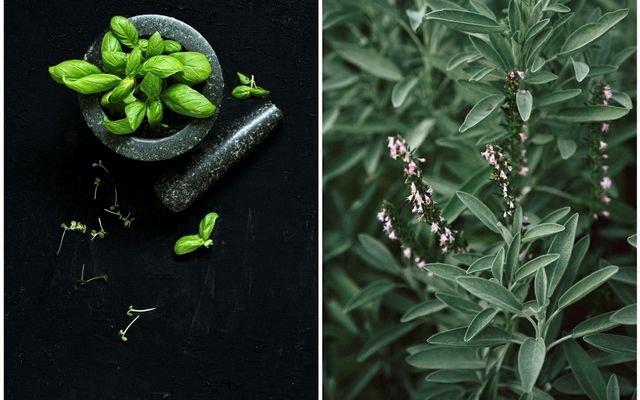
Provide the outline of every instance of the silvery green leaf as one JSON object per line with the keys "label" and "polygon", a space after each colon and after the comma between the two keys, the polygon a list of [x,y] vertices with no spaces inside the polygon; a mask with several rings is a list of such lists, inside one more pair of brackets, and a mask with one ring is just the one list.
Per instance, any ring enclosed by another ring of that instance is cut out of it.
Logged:
{"label": "silvery green leaf", "polygon": [[537,72],[528,74],[525,79],[524,82],[528,84],[535,85],[544,84],[555,80],[559,77],[551,72],[545,71],[539,71]]}
{"label": "silvery green leaf", "polygon": [[199,227],[199,235],[205,240],[209,239],[214,228],[217,220],[219,216],[216,212],[211,212],[206,215],[200,222]]}
{"label": "silvery green leaf", "polygon": [[536,106],[543,107],[552,105],[566,101],[575,97],[581,94],[581,89],[568,89],[558,91],[536,98]]}
{"label": "silvery green leaf", "polygon": [[379,78],[392,81],[397,81],[402,78],[402,74],[400,70],[393,61],[385,57],[370,49],[366,49],[359,46],[343,43],[334,43],[333,47],[338,55],[348,62],[358,67],[368,73]]}
{"label": "silvery green leaf", "polygon": [[58,83],[63,84],[63,78],[67,78],[68,82],[79,79],[89,75],[97,74],[101,73],[100,69],[94,65],[84,60],[67,60],[49,68],[48,71],[53,80]]}
{"label": "silvery green leaf", "polygon": [[147,58],[163,54],[164,48],[164,42],[159,32],[155,32],[148,40],[146,51],[146,56]]}
{"label": "silvery green leaf", "polygon": [[490,8],[481,1],[479,0],[470,0],[470,3],[473,8],[479,13],[495,21],[497,20],[496,16]]}
{"label": "silvery green leaf", "polygon": [[475,296],[506,311],[518,314],[520,314],[522,310],[522,306],[515,296],[500,284],[476,277],[461,277],[456,280],[460,286]]}
{"label": "silvery green leaf", "polygon": [[565,356],[568,361],[572,371],[579,385],[587,396],[592,400],[603,400],[605,397],[605,384],[601,375],[593,361],[585,351],[572,339],[563,343],[563,349]]}
{"label": "silvery green leaf", "polygon": [[495,66],[499,68],[505,73],[509,68],[498,53],[491,44],[483,40],[476,37],[470,36],[470,39],[475,49],[488,61]]}
{"label": "silvery green leaf", "polygon": [[496,233],[500,233],[500,232],[497,226],[498,222],[497,218],[495,216],[487,206],[474,196],[468,193],[457,191],[456,194],[458,198],[462,201],[472,214],[476,216],[484,225],[492,231]]}
{"label": "silvery green leaf", "polygon": [[635,235],[632,235],[627,238],[627,242],[632,246],[635,248],[637,248],[637,234],[633,234]]}
{"label": "silvery green leaf", "polygon": [[505,29],[495,21],[483,15],[466,11],[451,9],[443,9],[428,13],[425,17],[426,20],[432,20],[437,21],[454,30],[467,33],[486,33],[499,32]]}
{"label": "silvery green leaf", "polygon": [[482,80],[484,78],[496,70],[496,68],[494,67],[488,66],[486,67],[482,67],[477,70],[477,72],[473,73],[469,79],[470,82],[474,82]]}
{"label": "silvery green leaf", "polygon": [[537,306],[541,309],[547,305],[548,297],[547,292],[548,286],[548,282],[546,273],[544,268],[539,268],[534,279],[534,289],[536,300]]}
{"label": "silvery green leaf", "polygon": [[607,105],[589,105],[587,106],[570,108],[562,110],[558,113],[560,114],[555,117],[561,120],[571,122],[598,122],[615,120],[624,117],[629,113],[629,109]]}
{"label": "silvery green leaf", "polygon": [[393,289],[396,285],[392,282],[387,280],[379,280],[371,283],[361,290],[347,302],[343,311],[347,313],[368,303],[384,295]]}
{"label": "silvery green leaf", "polygon": [[157,99],[160,95],[162,91],[162,80],[152,72],[148,72],[144,77],[139,86],[141,91],[150,99]]}
{"label": "silvery green leaf", "polygon": [[629,58],[636,52],[636,46],[631,46],[623,49],[614,55],[611,59],[611,64],[615,65],[619,67]]}
{"label": "silvery green leaf", "polygon": [[484,329],[489,325],[500,310],[488,308],[479,312],[473,319],[467,328],[464,335],[464,341],[469,341],[473,339]]}
{"label": "silvery green leaf", "polygon": [[530,92],[527,90],[519,89],[516,95],[516,102],[517,106],[520,116],[523,121],[528,121],[531,114],[532,107],[533,103],[533,98]]}
{"label": "silvery green leaf", "polygon": [[586,63],[579,61],[574,60],[573,57],[570,57],[574,70],[576,79],[578,82],[582,82],[589,73],[590,68],[589,67]]}
{"label": "silvery green leaf", "polygon": [[111,20],[110,25],[111,31],[116,38],[123,44],[128,47],[132,48],[137,45],[138,41],[138,32],[134,25],[126,18],[121,16],[114,16]]}
{"label": "silvery green leaf", "polygon": [[553,141],[554,137],[553,135],[544,133],[539,133],[535,135],[530,139],[531,143],[538,145],[544,145],[552,141]]}
{"label": "silvery green leaf", "polygon": [[[518,227],[517,232],[510,243],[506,254],[505,261],[505,269],[507,278],[507,282],[511,282],[515,274],[516,269],[521,246],[521,237],[520,230]],[[516,225],[518,215],[522,218],[522,210],[519,205],[514,213],[514,225]],[[518,214],[518,209],[520,211]]]}
{"label": "silvery green leaf", "polygon": [[620,309],[613,314],[610,318],[611,321],[617,323],[625,325],[637,325],[637,302],[626,306]]}
{"label": "silvery green leaf", "polygon": [[459,80],[455,82],[463,88],[470,91],[483,95],[493,95],[502,96],[502,92],[497,88],[489,84],[480,82],[471,82],[464,80]]}
{"label": "silvery green leaf", "polygon": [[168,54],[174,53],[182,50],[182,46],[177,41],[171,40],[165,40],[167,39],[163,40],[163,46],[164,48],[163,53]]}
{"label": "silvery green leaf", "polygon": [[401,318],[400,322],[405,323],[413,320],[417,318],[423,317],[434,313],[440,311],[447,306],[440,301],[436,300],[427,300],[427,301],[417,304],[409,309]]}
{"label": "silvery green leaf", "polygon": [[534,73],[540,71],[544,65],[545,65],[546,61],[544,58],[540,57],[536,57],[533,61],[531,65],[531,72]]}
{"label": "silvery green leaf", "polygon": [[433,346],[410,355],[407,359],[407,363],[414,367],[422,369],[438,369],[457,370],[480,369],[485,368],[485,361],[478,356],[475,348],[459,348],[449,347]]}
{"label": "silvery green leaf", "polygon": [[524,51],[526,55],[525,64],[530,68],[533,63],[538,57],[544,47],[544,46],[548,44],[553,33],[552,29],[547,27],[543,29],[541,33],[535,36],[530,43],[528,43],[525,47]]}
{"label": "silvery green leaf", "polygon": [[525,34],[525,44],[530,41],[547,26],[550,21],[548,17],[537,22],[528,29]]}
{"label": "silvery green leaf", "polygon": [[[486,168],[480,169],[465,180],[459,188],[458,191],[460,191],[475,195],[480,189],[488,183],[488,177],[492,167],[488,166]],[[442,217],[450,223],[453,223],[464,210],[465,206],[457,196],[452,196],[448,203],[445,206],[442,212]]]}
{"label": "silvery green leaf", "polygon": [[636,354],[637,342],[635,337],[613,334],[598,333],[598,334],[589,335],[584,337],[585,342],[603,351],[611,353],[632,354]]}
{"label": "silvery green leaf", "polygon": [[603,35],[619,22],[627,16],[629,9],[622,9],[605,14],[596,22],[583,25],[575,31],[567,38],[558,55],[571,53],[581,49],[596,40]]}
{"label": "silvery green leaf", "polygon": [[142,66],[141,72],[145,74],[151,72],[161,78],[165,78],[179,72],[183,70],[183,66],[181,62],[177,59],[170,56],[160,55],[158,56],[154,56],[145,61]]}
{"label": "silvery green leaf", "polygon": [[169,55],[177,59],[178,59],[183,66],[183,70],[172,76],[176,81],[190,85],[193,85],[204,81],[211,75],[212,69],[208,59],[204,54],[197,52],[175,52]]}
{"label": "silvery green leaf", "polygon": [[576,283],[560,296],[558,303],[558,308],[560,309],[565,308],[578,301],[603,284],[618,271],[618,266],[608,266],[592,273]]}
{"label": "silvery green leaf", "polygon": [[607,331],[616,327],[620,325],[619,323],[611,320],[612,315],[616,312],[613,311],[601,314],[589,318],[581,322],[573,328],[571,335],[574,338],[578,338],[586,335],[590,335],[596,333]]}
{"label": "silvery green leaf", "polygon": [[560,13],[567,13],[571,11],[571,9],[565,5],[563,4],[557,3],[555,4],[548,4],[544,9],[544,11],[550,11]]}
{"label": "silvery green leaf", "polygon": [[471,314],[476,314],[483,309],[476,303],[463,298],[457,296],[444,293],[436,293],[436,298],[446,305],[454,310],[464,313]]}
{"label": "silvery green leaf", "polygon": [[555,236],[549,248],[548,253],[553,254],[560,254],[559,260],[544,268],[549,281],[548,291],[550,297],[553,295],[564,274],[571,257],[577,226],[578,218],[578,214],[576,213],[569,218],[563,225],[565,226],[565,230]]}
{"label": "silvery green leaf", "polygon": [[502,282],[504,266],[505,254],[504,248],[501,247],[495,256],[492,262],[491,269],[493,277],[499,282]]}
{"label": "silvery green leaf", "polygon": [[483,271],[490,270],[492,266],[493,262],[495,256],[489,255],[480,258],[470,265],[467,271],[469,274]]}
{"label": "silvery green leaf", "polygon": [[518,371],[523,388],[526,393],[531,393],[537,379],[541,371],[545,359],[546,349],[544,339],[540,338],[527,338],[520,347],[518,355]]}
{"label": "silvery green leaf", "polygon": [[394,85],[391,96],[392,103],[395,108],[399,107],[403,104],[407,97],[410,92],[419,80],[414,77],[405,77]]}
{"label": "silvery green leaf", "polygon": [[117,76],[109,74],[103,74],[99,73],[85,76],[74,80],[69,79],[65,76],[62,77],[63,84],[68,87],[82,94],[90,94],[103,92],[111,89],[118,85],[121,80],[121,78]]}
{"label": "silvery green leaf", "polygon": [[[424,16],[426,11],[427,4],[423,4],[421,8],[417,10],[408,9],[406,12],[411,27],[414,32],[418,29],[424,20]],[[323,29],[327,29],[324,26],[324,19],[323,22]]]}
{"label": "silvery green leaf", "polygon": [[405,335],[416,327],[418,325],[409,323],[410,324],[397,325],[393,325],[376,334],[368,340],[360,351],[357,357],[357,362],[362,362],[364,361],[381,349]]}
{"label": "silvery green leaf", "polygon": [[628,109],[632,109],[633,107],[633,103],[630,97],[627,93],[618,91],[613,91],[613,94],[612,99],[624,107]]}
{"label": "silvery green leaf", "polygon": [[551,263],[555,261],[559,258],[559,254],[546,254],[538,257],[534,259],[529,261],[517,270],[515,278],[516,282],[517,281],[521,280],[537,272],[541,268],[543,268]]}
{"label": "silvery green leaf", "polygon": [[577,148],[577,144],[573,139],[569,139],[557,138],[557,146],[560,153],[562,159],[568,159],[576,152]]}
{"label": "silvery green leaf", "polygon": [[567,215],[571,211],[571,207],[563,207],[558,209],[551,212],[544,217],[540,220],[539,224],[548,223],[556,223],[558,222]]}
{"label": "silvery green leaf", "polygon": [[610,74],[616,71],[617,71],[618,67],[614,65],[592,65],[589,72],[587,76],[589,78],[606,75]]}
{"label": "silvery green leaf", "polygon": [[538,239],[544,237],[558,233],[564,231],[565,227],[561,225],[553,223],[542,223],[531,227],[526,230],[522,240],[523,243],[527,243]]}
{"label": "silvery green leaf", "polygon": [[479,382],[477,372],[470,370],[438,370],[431,373],[425,378],[427,382],[442,383],[446,383]]}
{"label": "silvery green leaf", "polygon": [[394,274],[396,274],[402,269],[385,245],[376,239],[369,235],[363,234],[359,234],[358,239],[367,255],[370,263],[371,263],[379,269]]}
{"label": "silvery green leaf", "polygon": [[508,6],[508,19],[510,30],[513,33],[520,31],[521,23],[521,16],[520,11],[518,7],[517,0],[510,0]]}
{"label": "silvery green leaf", "polygon": [[607,399],[605,400],[620,400],[620,389],[617,377],[615,374],[612,374],[607,385]]}
{"label": "silvery green leaf", "polygon": [[[206,118],[212,116],[216,110],[216,106],[211,103],[204,95],[184,84],[175,84],[170,86],[161,93],[161,98],[166,106],[176,113],[196,118]],[[158,57],[165,57],[163,56],[155,56]]]}
{"label": "silvery green leaf", "polygon": [[450,71],[454,69],[463,64],[466,64],[477,60],[482,57],[475,52],[462,52],[453,55],[447,64],[446,71]]}
{"label": "silvery green leaf", "polygon": [[496,51],[499,55],[503,62],[505,67],[509,70],[514,68],[516,64],[513,53],[512,45],[509,37],[505,38],[502,34],[497,33],[489,35],[490,41]]}
{"label": "silvery green leaf", "polygon": [[458,328],[440,332],[433,335],[427,339],[428,344],[459,347],[490,347],[502,345],[508,343],[512,338],[510,333],[501,328],[489,326],[476,333],[472,339],[468,340],[465,339],[466,327]]}
{"label": "silvery green leaf", "polygon": [[468,276],[467,272],[463,269],[459,267],[453,265],[440,263],[430,263],[426,264],[425,268],[436,276],[446,280],[455,281],[457,277],[464,276]]}

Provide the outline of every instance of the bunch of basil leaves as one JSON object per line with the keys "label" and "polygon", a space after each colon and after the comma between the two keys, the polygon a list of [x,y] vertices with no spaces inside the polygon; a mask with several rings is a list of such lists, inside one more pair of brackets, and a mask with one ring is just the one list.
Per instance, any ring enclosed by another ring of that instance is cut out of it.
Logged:
{"label": "bunch of basil leaves", "polygon": [[126,17],[114,16],[110,23],[110,31],[105,34],[101,46],[102,69],[84,60],[68,60],[49,68],[49,73],[53,80],[83,94],[103,93],[101,99],[101,106],[125,118],[114,120],[104,117],[104,123],[108,130],[115,134],[130,134],[138,129],[146,116],[148,124],[152,127],[159,125],[164,117],[164,106],[179,114],[195,118],[207,118],[215,113],[216,107],[203,95],[191,87],[206,80],[211,74],[211,66],[206,56],[198,52],[182,51],[182,46],[176,41],[163,39],[157,31],[148,39],[140,38],[137,29]]}

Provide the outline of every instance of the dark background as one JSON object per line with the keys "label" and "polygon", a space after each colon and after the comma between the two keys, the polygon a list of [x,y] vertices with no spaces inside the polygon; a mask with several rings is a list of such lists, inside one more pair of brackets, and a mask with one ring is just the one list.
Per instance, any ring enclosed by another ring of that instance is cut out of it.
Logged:
{"label": "dark background", "polygon": [[[129,1],[5,1],[5,371],[6,399],[286,399],[315,398],[317,389],[317,2],[285,1],[221,2]],[[46,67],[81,56],[115,15],[131,16],[146,13],[166,14],[188,23],[207,38],[218,55],[225,78],[225,97],[216,127],[257,103],[238,103],[228,95],[236,83],[235,70],[256,75],[258,84],[272,91],[271,99],[285,114],[284,126],[183,213],[173,214],[156,199],[152,189],[156,177],[173,163],[147,163],[124,159],[104,147],[84,124],[74,92],[50,80]],[[221,214],[213,234],[214,246],[180,258],[171,253],[176,238],[197,232],[198,220],[211,210]],[[61,231],[59,224],[76,218],[94,229],[99,215],[109,235],[102,240],[68,231],[60,256],[55,255]],[[121,207],[136,218],[129,230],[112,216],[99,211],[113,201],[109,178],[117,185]],[[130,304],[140,308],[157,306],[158,310],[143,315],[128,332],[128,343],[120,342],[117,332],[131,320],[124,314]],[[109,283],[76,284],[83,262],[87,278],[103,272],[109,273]],[[90,164],[100,158],[112,174],[104,176]],[[102,175],[97,201],[93,201],[93,180]]]}

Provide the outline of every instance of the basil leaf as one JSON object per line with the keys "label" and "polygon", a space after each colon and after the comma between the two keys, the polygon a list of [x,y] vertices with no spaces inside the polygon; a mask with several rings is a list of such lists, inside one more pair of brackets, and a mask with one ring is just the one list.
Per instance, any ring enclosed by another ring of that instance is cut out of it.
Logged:
{"label": "basil leaf", "polygon": [[207,58],[204,54],[197,52],[174,52],[169,56],[176,58],[183,66],[183,70],[175,74],[173,77],[176,81],[190,85],[193,85],[201,82],[205,80],[210,76],[212,71],[211,66]]}
{"label": "basil leaf", "polygon": [[116,38],[123,44],[128,47],[132,48],[138,44],[139,38],[138,32],[134,25],[126,18],[122,16],[115,16],[111,19],[110,26],[111,30]]}
{"label": "basil leaf", "polygon": [[123,52],[119,51],[106,51],[102,53],[102,57],[103,67],[105,71],[114,74],[120,74],[124,75],[127,62],[127,54]]}
{"label": "basil leaf", "polygon": [[206,215],[201,221],[199,225],[199,233],[201,237],[205,240],[209,239],[218,217],[218,213],[212,212]]}
{"label": "basil leaf", "polygon": [[146,39],[139,39],[138,43],[136,47],[136,48],[140,49],[143,54],[146,54],[148,46],[148,40]]}
{"label": "basil leaf", "polygon": [[243,100],[247,99],[252,96],[251,95],[251,89],[249,86],[242,85],[235,87],[232,91],[232,96],[238,100]]}
{"label": "basil leaf", "polygon": [[162,79],[153,73],[150,72],[145,75],[139,86],[141,91],[150,99],[155,99],[159,97],[162,90]]}
{"label": "basil leaf", "polygon": [[146,105],[142,102],[138,100],[128,104],[125,108],[125,113],[130,125],[134,131],[139,127],[143,120],[146,113]]}
{"label": "basil leaf", "polygon": [[84,60],[68,60],[48,68],[49,74],[54,81],[63,85],[63,77],[65,77],[69,80],[75,80],[89,75],[101,73],[100,69],[94,65]]}
{"label": "basil leaf", "polygon": [[107,129],[111,132],[115,134],[131,134],[134,130],[131,126],[127,118],[114,121],[109,120],[105,115],[103,121]]}
{"label": "basil leaf", "polygon": [[267,96],[270,92],[260,87],[254,87],[250,89],[250,91],[251,95],[255,97],[263,97]]}
{"label": "basil leaf", "polygon": [[142,50],[136,46],[128,56],[125,72],[126,72],[127,76],[131,76],[135,77],[139,71],[141,67],[142,57]]}
{"label": "basil leaf", "polygon": [[239,72],[236,72],[236,73],[241,84],[245,85],[249,85],[251,82],[251,78]]}
{"label": "basil leaf", "polygon": [[180,51],[183,47],[177,41],[171,40],[164,40],[163,43],[164,50],[162,51],[167,54],[168,54]]}
{"label": "basil leaf", "polygon": [[142,72],[145,73],[152,72],[161,78],[165,78],[183,70],[183,65],[177,59],[170,56],[158,55],[159,56],[154,56],[145,61],[142,67]]}
{"label": "basil leaf", "polygon": [[214,114],[216,110],[216,106],[211,103],[204,95],[184,84],[174,84],[163,91],[161,97],[166,106],[173,111],[179,114],[197,118],[207,118]]}
{"label": "basil leaf", "polygon": [[131,77],[126,77],[111,91],[109,96],[108,101],[112,103],[117,103],[124,100],[132,92],[135,85],[135,79]]}
{"label": "basil leaf", "polygon": [[114,75],[97,73],[99,74],[88,75],[76,80],[71,80],[66,77],[62,78],[64,85],[82,94],[90,94],[102,92],[112,89],[121,81],[121,78]]}
{"label": "basil leaf", "polygon": [[174,246],[174,252],[176,255],[180,255],[192,252],[199,248],[204,244],[204,240],[198,235],[187,235],[189,236],[184,236],[177,240]]}
{"label": "basil leaf", "polygon": [[121,52],[122,48],[120,43],[116,37],[114,36],[112,32],[107,32],[104,36],[101,45],[101,54],[108,51],[115,52]]}
{"label": "basil leaf", "polygon": [[150,100],[147,105],[147,111],[146,113],[148,122],[151,127],[155,127],[157,125],[162,121],[163,117],[163,106],[161,100],[155,99],[157,100]]}
{"label": "basil leaf", "polygon": [[146,56],[149,57],[157,56],[162,54],[164,50],[164,42],[159,32],[156,32],[149,38],[146,50]]}

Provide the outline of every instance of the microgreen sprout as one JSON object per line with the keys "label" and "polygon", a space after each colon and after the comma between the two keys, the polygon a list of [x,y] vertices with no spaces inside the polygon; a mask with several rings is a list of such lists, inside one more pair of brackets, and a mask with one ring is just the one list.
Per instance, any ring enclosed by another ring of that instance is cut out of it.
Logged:
{"label": "microgreen sprout", "polygon": [[107,234],[102,225],[101,220],[102,219],[98,218],[99,225],[100,227],[100,231],[97,231],[92,229],[91,231],[92,239],[91,238],[92,242],[96,237],[100,237],[102,240]]}
{"label": "microgreen sprout", "polygon": [[214,243],[210,237],[218,217],[218,213],[212,212],[206,215],[200,222],[198,234],[184,236],[177,240],[174,246],[174,252],[176,255],[180,255],[192,252],[202,246],[208,248]]}
{"label": "microgreen sprout", "polygon": [[93,199],[96,200],[97,198],[97,193],[98,187],[99,187],[101,183],[101,179],[98,177],[96,177],[94,181],[94,187],[95,185],[94,191],[94,195]]}
{"label": "microgreen sprout", "polygon": [[108,276],[106,273],[100,274],[96,276],[86,280],[84,278],[85,263],[84,265],[83,263],[81,271],[81,276],[79,280],[80,285],[85,285],[90,282],[93,281],[102,279],[106,284],[108,281]]}
{"label": "microgreen sprout", "polygon": [[130,228],[131,224],[136,218],[130,218],[131,214],[130,211],[125,217],[119,209],[119,205],[117,201],[118,199],[118,193],[116,188],[114,188],[114,203],[108,209],[104,209],[104,211],[117,216],[123,223],[125,227]]}
{"label": "microgreen sprout", "polygon": [[238,80],[240,81],[241,85],[235,87],[232,91],[232,96],[238,100],[245,100],[251,97],[263,97],[267,96],[270,92],[261,87],[257,86],[256,84],[254,75],[248,76],[237,71]]}
{"label": "microgreen sprout", "polygon": [[70,225],[68,226],[64,223],[63,222],[60,226],[63,230],[60,241],[58,249],[55,255],[59,255],[63,242],[63,241],[65,237],[66,231],[70,230],[73,231],[78,231],[84,233],[86,233],[86,225],[76,221],[71,221]]}
{"label": "microgreen sprout", "polygon": [[109,173],[108,169],[102,164],[102,160],[98,160],[97,162],[92,163],[92,167],[96,167],[101,168],[107,173]]}
{"label": "microgreen sprout", "polygon": [[156,310],[158,308],[156,307],[145,309],[134,309],[132,305],[130,305],[127,312],[126,313],[128,316],[133,317],[133,313],[137,313],[139,314]]}
{"label": "microgreen sprout", "polygon": [[126,337],[126,333],[131,326],[135,323],[138,318],[139,320],[140,315],[137,315],[128,325],[124,330],[119,330],[119,335],[122,341],[125,342],[129,339]]}

